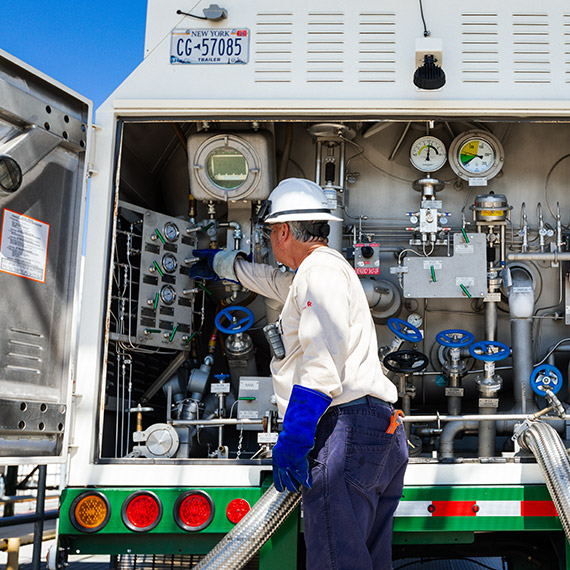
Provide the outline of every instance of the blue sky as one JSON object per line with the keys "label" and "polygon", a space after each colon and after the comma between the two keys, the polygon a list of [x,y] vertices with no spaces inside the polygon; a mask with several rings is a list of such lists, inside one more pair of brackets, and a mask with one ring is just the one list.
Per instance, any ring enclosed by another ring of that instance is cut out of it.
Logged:
{"label": "blue sky", "polygon": [[96,109],[122,81],[143,59],[147,0],[58,0],[49,2],[44,0],[3,0],[0,22],[0,47],[15,56],[92,100]]}

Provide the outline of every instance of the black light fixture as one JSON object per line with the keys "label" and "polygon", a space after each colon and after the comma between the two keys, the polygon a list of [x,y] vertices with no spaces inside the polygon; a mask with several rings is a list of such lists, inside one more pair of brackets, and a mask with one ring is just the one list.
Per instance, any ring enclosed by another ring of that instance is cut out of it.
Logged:
{"label": "black light fixture", "polygon": [[431,90],[439,89],[445,85],[446,79],[443,69],[437,64],[437,60],[433,54],[424,54],[423,64],[416,69],[414,74],[413,81],[414,85],[420,89]]}

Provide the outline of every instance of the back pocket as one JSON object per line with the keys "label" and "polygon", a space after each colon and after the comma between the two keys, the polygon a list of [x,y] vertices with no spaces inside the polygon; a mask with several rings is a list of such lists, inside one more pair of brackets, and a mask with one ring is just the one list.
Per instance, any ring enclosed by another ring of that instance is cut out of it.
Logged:
{"label": "back pocket", "polygon": [[394,435],[379,431],[354,427],[347,427],[345,470],[345,480],[363,490],[369,490],[381,484],[381,480],[394,439]]}

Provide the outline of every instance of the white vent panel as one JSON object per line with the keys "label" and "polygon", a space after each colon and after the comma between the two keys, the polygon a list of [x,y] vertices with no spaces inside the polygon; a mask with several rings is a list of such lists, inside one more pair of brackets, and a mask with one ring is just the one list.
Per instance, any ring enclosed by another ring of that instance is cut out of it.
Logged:
{"label": "white vent panel", "polygon": [[396,79],[396,14],[392,12],[361,12],[359,16],[358,39],[358,83],[394,83]]}
{"label": "white vent panel", "polygon": [[499,83],[501,79],[499,71],[500,66],[498,14],[494,13],[461,13],[461,20],[461,79],[463,83]]}
{"label": "white vent panel", "polygon": [[563,34],[564,52],[564,83],[570,83],[570,14],[564,14],[562,17]]}
{"label": "white vent panel", "polygon": [[549,24],[549,17],[547,13],[513,13],[512,34],[513,80],[514,84],[539,84],[550,83],[552,70],[551,59],[551,42]]}
{"label": "white vent panel", "polygon": [[254,38],[254,82],[259,83],[288,83],[292,81],[294,27],[293,22],[293,14],[289,12],[261,12],[257,14]]}
{"label": "white vent panel", "polygon": [[306,83],[340,83],[344,82],[345,48],[344,12],[309,12],[307,22],[306,50],[307,54],[306,61]]}

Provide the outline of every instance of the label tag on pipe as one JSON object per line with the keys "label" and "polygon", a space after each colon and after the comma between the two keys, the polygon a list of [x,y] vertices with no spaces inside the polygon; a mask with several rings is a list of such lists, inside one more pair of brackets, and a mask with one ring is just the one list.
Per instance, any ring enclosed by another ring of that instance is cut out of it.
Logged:
{"label": "label tag on pipe", "polygon": [[483,300],[485,301],[483,302],[500,302],[501,300],[501,293],[499,292],[494,292],[492,293],[488,293]]}
{"label": "label tag on pipe", "polygon": [[463,397],[464,395],[464,390],[463,388],[455,387],[446,387],[445,390],[445,396],[448,397]]}
{"label": "label tag on pipe", "polygon": [[513,286],[511,292],[515,294],[522,294],[533,293],[533,288],[528,286]]}
{"label": "label tag on pipe", "polygon": [[499,404],[499,399],[495,398],[479,398],[479,408],[498,408]]}
{"label": "label tag on pipe", "polygon": [[278,433],[276,432],[272,432],[268,433],[264,432],[259,432],[258,435],[257,439],[259,444],[276,443],[278,438]]}

